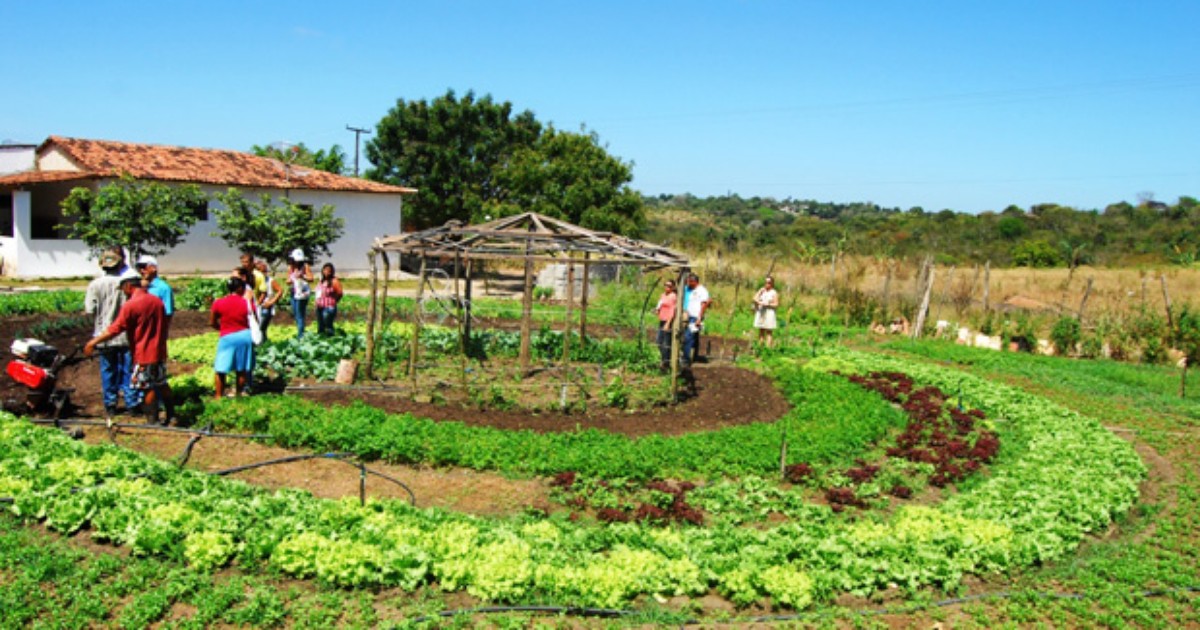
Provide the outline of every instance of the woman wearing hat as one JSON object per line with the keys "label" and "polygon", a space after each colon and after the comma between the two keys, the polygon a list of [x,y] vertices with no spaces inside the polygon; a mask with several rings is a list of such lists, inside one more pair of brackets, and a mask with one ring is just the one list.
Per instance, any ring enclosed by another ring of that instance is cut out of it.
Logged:
{"label": "woman wearing hat", "polygon": [[302,338],[304,333],[307,307],[311,293],[311,284],[314,278],[302,249],[297,248],[291,252],[288,262],[289,268],[288,279],[292,294],[292,312],[297,328],[297,338]]}

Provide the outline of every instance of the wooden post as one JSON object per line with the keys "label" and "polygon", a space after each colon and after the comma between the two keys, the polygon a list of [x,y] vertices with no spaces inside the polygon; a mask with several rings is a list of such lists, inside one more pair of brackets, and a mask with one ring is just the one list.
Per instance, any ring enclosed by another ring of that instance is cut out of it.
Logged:
{"label": "wooden post", "polygon": [[947,295],[951,288],[956,268],[955,266],[951,266],[948,272],[947,278],[943,286],[943,290],[935,311],[935,321],[940,320],[940,313],[944,304],[947,300]]}
{"label": "wooden post", "polygon": [[[885,280],[882,293],[882,308],[883,310],[882,317],[886,320],[890,314],[889,302],[890,300],[890,291],[895,265],[894,259],[888,259],[886,266],[886,271]],[[888,323],[884,322],[885,326]]]}
{"label": "wooden post", "polygon": [[1164,299],[1168,328],[1169,331],[1174,331],[1174,327],[1171,300],[1168,291],[1165,274],[1160,274],[1160,278]]}
{"label": "wooden post", "polygon": [[530,354],[532,307],[533,264],[529,257],[531,244],[527,240],[524,268],[524,288],[522,302],[521,334],[519,356],[520,365],[523,373],[527,375],[530,368]]}
{"label": "wooden post", "polygon": [[569,353],[570,345],[570,335],[574,328],[572,320],[572,309],[574,298],[574,267],[572,258],[567,257],[567,276],[565,316],[562,363],[564,367],[570,363],[570,357]]}
{"label": "wooden post", "polygon": [[421,303],[423,298],[425,282],[426,262],[426,257],[422,255],[421,263],[419,268],[418,283],[415,306],[413,313],[413,327],[408,368],[408,376],[414,379],[414,393],[415,393],[416,363],[419,350],[419,339],[421,327]]}
{"label": "wooden post", "polygon": [[679,358],[681,349],[680,328],[684,312],[683,295],[682,289],[685,285],[686,278],[691,269],[683,268],[679,274],[676,285],[676,291],[677,295],[675,313],[672,323],[671,340],[671,404],[678,403]]}
{"label": "wooden post", "polygon": [[472,331],[471,329],[472,307],[472,287],[473,261],[469,259],[465,263],[464,297],[463,302],[464,315],[463,313],[462,324],[463,335],[469,345]]}
{"label": "wooden post", "polygon": [[386,252],[381,251],[380,255],[383,261],[383,280],[382,293],[379,306],[379,311],[377,325],[381,333],[386,330],[387,315],[387,306],[390,278],[390,258]]}
{"label": "wooden post", "polygon": [[377,307],[377,300],[376,296],[378,273],[378,267],[376,261],[376,253],[373,249],[368,255],[369,267],[371,271],[370,296],[368,308],[365,357],[366,366],[365,373],[368,378],[373,378],[373,362],[375,347],[375,322]]}
{"label": "wooden post", "polygon": [[983,286],[983,308],[985,312],[990,311],[990,260],[986,261],[985,260]]}
{"label": "wooden post", "polygon": [[581,341],[586,337],[587,311],[589,296],[590,256],[590,252],[585,252],[583,266],[582,289],[579,330]]}
{"label": "wooden post", "polygon": [[460,294],[459,277],[462,267],[461,252],[456,251],[455,254],[453,287],[455,307],[455,316],[458,322],[459,349],[461,357],[465,357],[466,353],[467,341],[463,334],[464,330],[462,325],[463,317],[463,302]]}
{"label": "wooden post", "polygon": [[921,334],[929,307],[930,298],[934,281],[934,268],[932,263],[932,259],[927,259],[928,263],[927,279],[925,283],[924,292],[914,325],[911,334],[911,339],[916,339],[920,338]]}
{"label": "wooden post", "polygon": [[1083,324],[1085,308],[1093,286],[1094,277],[1088,277],[1085,289],[1078,312],[1077,318],[1081,325]]}

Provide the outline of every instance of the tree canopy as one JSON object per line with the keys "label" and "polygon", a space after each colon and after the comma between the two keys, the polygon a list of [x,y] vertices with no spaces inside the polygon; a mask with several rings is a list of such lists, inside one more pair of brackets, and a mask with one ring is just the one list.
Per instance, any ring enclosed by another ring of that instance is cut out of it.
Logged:
{"label": "tree canopy", "polygon": [[630,167],[607,153],[594,134],[563,133],[543,126],[528,109],[515,114],[512,103],[494,101],[490,95],[477,98],[472,91],[460,98],[452,90],[430,101],[399,101],[378,124],[374,137],[366,143],[366,155],[374,166],[365,173],[370,179],[419,189],[413,201],[406,205],[406,226],[421,229],[441,225],[452,218],[466,222],[529,211],[555,216],[592,228],[636,235],[644,225],[641,197],[627,188],[631,175]]}
{"label": "tree canopy", "polygon": [[213,210],[218,229],[212,234],[240,251],[250,252],[274,265],[284,260],[293,249],[303,249],[310,260],[317,255],[329,255],[329,246],[344,234],[344,219],[334,216],[335,208],[328,204],[314,210],[313,206],[298,204],[287,198],[272,199],[269,194],[262,194],[257,202],[247,200],[237,188],[216,195],[223,207]]}
{"label": "tree canopy", "polygon": [[70,221],[62,227],[69,228],[69,237],[81,240],[95,253],[106,247],[116,245],[126,247],[133,258],[143,254],[162,255],[182,242],[207,204],[207,197],[195,184],[171,185],[154,182],[145,182],[124,174],[119,180],[101,186],[95,191],[85,187],[74,188],[61,205],[64,216]]}
{"label": "tree canopy", "polygon": [[[646,220],[640,194],[627,186],[632,179],[632,168],[607,153],[594,133],[584,134],[559,131],[551,127],[542,133],[534,146],[517,148],[508,164],[496,174],[496,183],[502,194],[484,204],[483,212],[496,218],[530,211],[557,218],[591,229],[613,232],[637,238]],[[487,217],[474,217],[477,221]]]}
{"label": "tree canopy", "polygon": [[302,142],[297,144],[284,146],[260,145],[251,146],[251,152],[258,156],[270,158],[291,164],[307,167],[340,175],[346,174],[346,166],[347,158],[340,145],[334,144],[329,150],[319,149],[314,152]]}

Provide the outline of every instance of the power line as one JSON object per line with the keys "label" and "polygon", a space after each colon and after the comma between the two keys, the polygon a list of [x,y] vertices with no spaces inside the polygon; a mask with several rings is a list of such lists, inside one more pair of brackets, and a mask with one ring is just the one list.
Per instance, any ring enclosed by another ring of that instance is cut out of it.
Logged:
{"label": "power line", "polygon": [[354,132],[354,177],[359,176],[359,135],[366,133],[371,133],[371,131],[360,127],[354,127],[347,125],[345,130]]}

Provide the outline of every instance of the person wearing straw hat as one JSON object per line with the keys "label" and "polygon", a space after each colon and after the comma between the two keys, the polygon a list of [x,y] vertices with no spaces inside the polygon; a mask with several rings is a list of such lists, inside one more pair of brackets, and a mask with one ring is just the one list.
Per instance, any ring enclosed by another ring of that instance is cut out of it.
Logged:
{"label": "person wearing straw hat", "polygon": [[[132,358],[128,336],[120,333],[97,345],[99,350],[98,361],[101,379],[102,398],[106,417],[110,418],[117,414],[119,400],[123,396],[126,409],[133,413],[138,413],[141,396],[131,385]],[[86,290],[84,307],[85,313],[94,317],[93,335],[102,335],[115,320],[126,299],[120,288],[120,276],[128,270],[123,249],[117,245],[102,250],[99,260],[102,274],[90,282]]]}
{"label": "person wearing straw hat", "polygon": [[158,423],[158,402],[162,402],[166,410],[166,415],[161,422],[165,425],[174,420],[174,405],[166,370],[168,325],[163,302],[142,287],[142,275],[128,268],[118,278],[118,287],[126,299],[115,319],[107,329],[87,342],[84,347],[84,356],[92,356],[98,345],[124,333],[131,341],[132,370],[130,376],[130,384],[136,390],[144,393],[143,407],[149,423]]}

